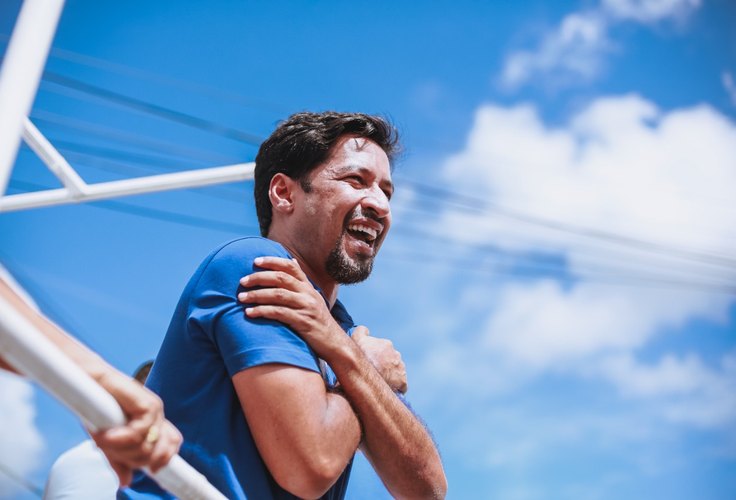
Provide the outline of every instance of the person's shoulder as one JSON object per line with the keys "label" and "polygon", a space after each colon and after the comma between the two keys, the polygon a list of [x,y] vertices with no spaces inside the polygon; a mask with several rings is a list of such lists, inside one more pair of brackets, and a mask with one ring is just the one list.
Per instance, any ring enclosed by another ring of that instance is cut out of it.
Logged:
{"label": "person's shoulder", "polygon": [[250,236],[232,240],[219,246],[206,257],[193,277],[192,284],[199,288],[203,287],[207,289],[218,288],[222,285],[229,289],[243,276],[254,272],[254,258],[261,256],[275,256],[289,258],[289,254],[283,246],[276,242],[262,237]]}
{"label": "person's shoulder", "polygon": [[287,250],[279,243],[263,237],[257,236],[249,236],[235,239],[221,245],[212,252],[209,260],[235,258],[241,259],[250,257],[254,258],[260,256],[275,256],[289,258],[290,256]]}

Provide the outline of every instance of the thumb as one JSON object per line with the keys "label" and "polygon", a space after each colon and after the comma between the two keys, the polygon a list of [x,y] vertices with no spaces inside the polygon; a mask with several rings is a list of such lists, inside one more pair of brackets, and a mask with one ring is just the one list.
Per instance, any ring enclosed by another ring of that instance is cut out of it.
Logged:
{"label": "thumb", "polygon": [[357,342],[370,335],[368,328],[364,326],[357,326],[352,330],[352,334],[351,336],[353,340]]}

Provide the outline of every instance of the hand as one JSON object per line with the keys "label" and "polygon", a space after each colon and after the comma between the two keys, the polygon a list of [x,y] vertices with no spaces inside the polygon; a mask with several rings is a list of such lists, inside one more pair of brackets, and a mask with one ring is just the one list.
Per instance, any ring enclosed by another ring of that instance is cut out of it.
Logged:
{"label": "hand", "polygon": [[97,445],[105,455],[119,478],[121,486],[127,486],[132,479],[132,470],[147,466],[154,472],[167,464],[173,455],[177,453],[182,441],[182,437],[178,430],[164,418],[162,401],[155,394],[136,381],[120,373],[111,370],[103,375],[99,382],[119,403],[129,421],[125,425],[90,434]]}
{"label": "hand", "polygon": [[369,331],[365,326],[358,326],[353,330],[352,337],[353,341],[357,344],[379,373],[393,391],[405,394],[408,388],[406,369],[399,352],[394,348],[393,343],[389,340],[370,336]]}
{"label": "hand", "polygon": [[241,279],[240,284],[249,290],[238,294],[238,301],[248,305],[244,313],[250,318],[266,318],[282,322],[292,328],[319,356],[328,361],[335,348],[337,342],[347,337],[331,315],[324,299],[309,281],[296,260],[276,257],[260,257],[254,260],[255,265],[266,270],[256,272]]}

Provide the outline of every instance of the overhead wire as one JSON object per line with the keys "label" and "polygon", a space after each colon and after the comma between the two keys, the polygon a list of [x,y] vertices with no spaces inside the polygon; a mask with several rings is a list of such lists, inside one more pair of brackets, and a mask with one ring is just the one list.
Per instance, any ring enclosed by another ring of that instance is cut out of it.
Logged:
{"label": "overhead wire", "polygon": [[39,498],[43,497],[44,489],[34,484],[17,474],[13,471],[4,463],[0,462],[0,472],[15,483],[28,491]]}
{"label": "overhead wire", "polygon": [[478,210],[485,213],[497,215],[536,226],[603,241],[623,246],[627,246],[657,254],[663,254],[697,262],[732,268],[736,268],[736,259],[702,251],[682,248],[672,245],[614,232],[577,225],[525,212],[474,196],[456,192],[448,189],[429,185],[423,182],[409,179],[402,179],[403,182],[416,188],[418,193],[436,199],[449,199],[469,208]]}
{"label": "overhead wire", "polygon": [[142,147],[157,152],[169,154],[175,153],[188,158],[195,158],[213,165],[231,163],[237,161],[230,155],[224,155],[217,152],[204,150],[142,135],[122,130],[98,123],[94,123],[76,118],[68,117],[42,109],[34,108],[30,120],[40,128],[45,129],[49,126],[59,129],[83,132],[87,136],[99,137],[107,141]]}
{"label": "overhead wire", "polygon": [[216,122],[142,100],[87,83],[77,79],[47,70],[43,74],[42,80],[85,94],[90,95],[105,101],[151,115],[215,134],[226,138],[245,143],[258,146],[264,139],[263,137],[220,124]]}
{"label": "overhead wire", "polygon": [[[139,160],[144,159],[150,163],[161,165],[161,160],[158,158],[153,159],[151,157],[141,156],[140,154],[132,155],[123,151],[119,151],[101,148],[96,148],[85,145],[74,144],[73,147],[78,150],[81,149],[87,149],[86,154],[103,157],[112,155],[114,157],[130,160]],[[619,267],[604,267],[604,270],[609,271],[621,272],[630,274],[634,271],[629,268],[623,268]],[[479,207],[475,205],[464,204],[459,207],[466,210],[484,211],[484,207]],[[651,276],[651,273],[645,273],[645,276],[655,280],[662,280],[666,279],[660,275]],[[243,199],[241,195],[233,193],[233,199],[240,201]],[[518,254],[515,259],[530,260],[529,256],[522,255],[521,258]],[[163,218],[171,220],[173,216],[169,214],[164,214]],[[421,236],[437,239],[438,235],[425,235]],[[125,208],[117,207],[118,210],[126,210],[130,212],[131,208]],[[708,283],[707,286],[722,286],[718,284]],[[490,247],[486,246],[481,250],[490,251]],[[601,266],[597,266],[593,271],[599,271]],[[439,201],[446,202],[446,198],[439,198]],[[229,227],[228,230],[238,230],[238,228]],[[202,227],[202,221],[197,222]],[[447,243],[454,243],[451,241],[444,241]],[[222,198],[218,194],[217,198]],[[115,168],[119,169],[119,166]]]}
{"label": "overhead wire", "polygon": [[[452,237],[412,226],[408,228],[402,228],[402,232],[407,232],[421,238],[463,247],[464,251],[472,250],[476,252],[495,254],[506,259],[525,260],[537,260],[535,254],[550,255],[565,255],[566,267],[572,272],[580,273],[591,269],[598,270],[602,268],[611,272],[650,274],[653,270],[658,270],[669,278],[677,277],[688,280],[700,280],[707,279],[722,283],[730,277],[723,274],[731,273],[730,282],[736,277],[736,272],[720,268],[717,270],[709,266],[705,267],[696,262],[672,262],[660,256],[643,255],[628,249],[613,249],[613,255],[599,248],[581,246],[568,241],[547,246],[537,236],[536,240],[523,240],[530,235],[522,229],[521,238],[510,238],[509,228],[505,228],[503,233],[498,234],[504,241],[503,245],[479,241],[476,235],[468,235],[468,239],[463,240],[456,236]],[[420,220],[426,219],[426,213],[436,214],[438,208],[419,205],[415,205],[408,209],[422,214]],[[621,252],[631,252],[631,255],[622,255]],[[401,209],[406,212],[407,206]],[[728,286],[732,283],[723,283]]]}
{"label": "overhead wire", "polygon": [[[736,259],[701,251],[682,248],[615,232],[581,226],[532,214],[473,196],[433,186],[417,181],[405,179],[406,183],[418,189],[421,194],[437,197],[444,197],[466,206],[475,206],[484,211],[525,223],[625,246],[631,247],[646,251],[714,265],[736,267]],[[262,139],[246,133],[247,141],[243,137],[243,132],[173,110],[141,101],[64,76],[49,72],[47,80],[87,93],[111,100],[123,105],[136,109],[149,111],[164,118],[191,125],[228,138],[253,143],[260,143]]]}
{"label": "overhead wire", "polygon": [[[732,266],[736,264],[736,260],[721,256],[677,247],[617,233],[579,226],[531,214],[485,200],[408,179],[407,184],[413,185],[419,194],[440,200],[446,204],[456,204],[465,209],[475,209],[485,213],[491,213],[545,228],[569,233],[650,252],[686,259],[690,259],[701,263]],[[150,113],[163,118],[193,126],[225,137],[242,141],[253,140],[251,133],[244,137],[242,132],[180,112],[87,84],[75,79],[49,72],[47,80],[74,90],[114,102],[123,106]],[[142,161],[163,166],[159,160],[139,153],[133,154],[119,151],[100,149],[93,151],[91,147],[77,144],[65,144],[73,149],[86,148],[85,154],[92,154],[96,153],[117,155],[120,160]],[[172,214],[166,214],[162,216],[172,220]]]}
{"label": "overhead wire", "polygon": [[[233,223],[209,218],[194,216],[122,202],[109,200],[90,203],[92,206],[156,220],[175,223],[200,228],[223,231],[233,234],[241,234],[246,233],[257,234],[258,229],[254,226]],[[736,295],[736,287],[715,283],[671,279],[665,276],[640,274],[638,275],[606,274],[607,269],[599,269],[599,274],[589,273],[567,276],[572,279],[627,285],[653,285],[698,290]],[[542,265],[537,261],[521,259],[521,262],[514,262],[505,270],[496,268],[492,270],[484,269],[484,273],[519,276],[519,271],[542,273],[555,273],[557,277],[565,273],[564,269],[558,266]],[[445,243],[459,243],[448,238],[436,238],[437,235],[427,234],[415,228],[403,228],[404,232],[430,238]],[[43,188],[44,186],[24,181],[12,180],[11,184],[13,188],[33,189]],[[421,259],[412,253],[405,257],[416,263],[427,262],[427,259]],[[450,266],[456,269],[466,269],[469,267],[459,262],[453,262]],[[491,247],[483,247],[484,250],[493,252],[498,250]],[[469,263],[474,263],[477,271],[477,259]]]}

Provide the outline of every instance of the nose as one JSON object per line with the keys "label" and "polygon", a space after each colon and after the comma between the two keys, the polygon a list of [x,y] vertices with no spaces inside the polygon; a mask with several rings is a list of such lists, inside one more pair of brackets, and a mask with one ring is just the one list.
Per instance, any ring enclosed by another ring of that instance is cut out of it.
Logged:
{"label": "nose", "polygon": [[373,211],[377,217],[383,219],[389,216],[391,212],[389,199],[382,189],[375,184],[367,193],[365,197],[363,198],[362,203],[363,208]]}

